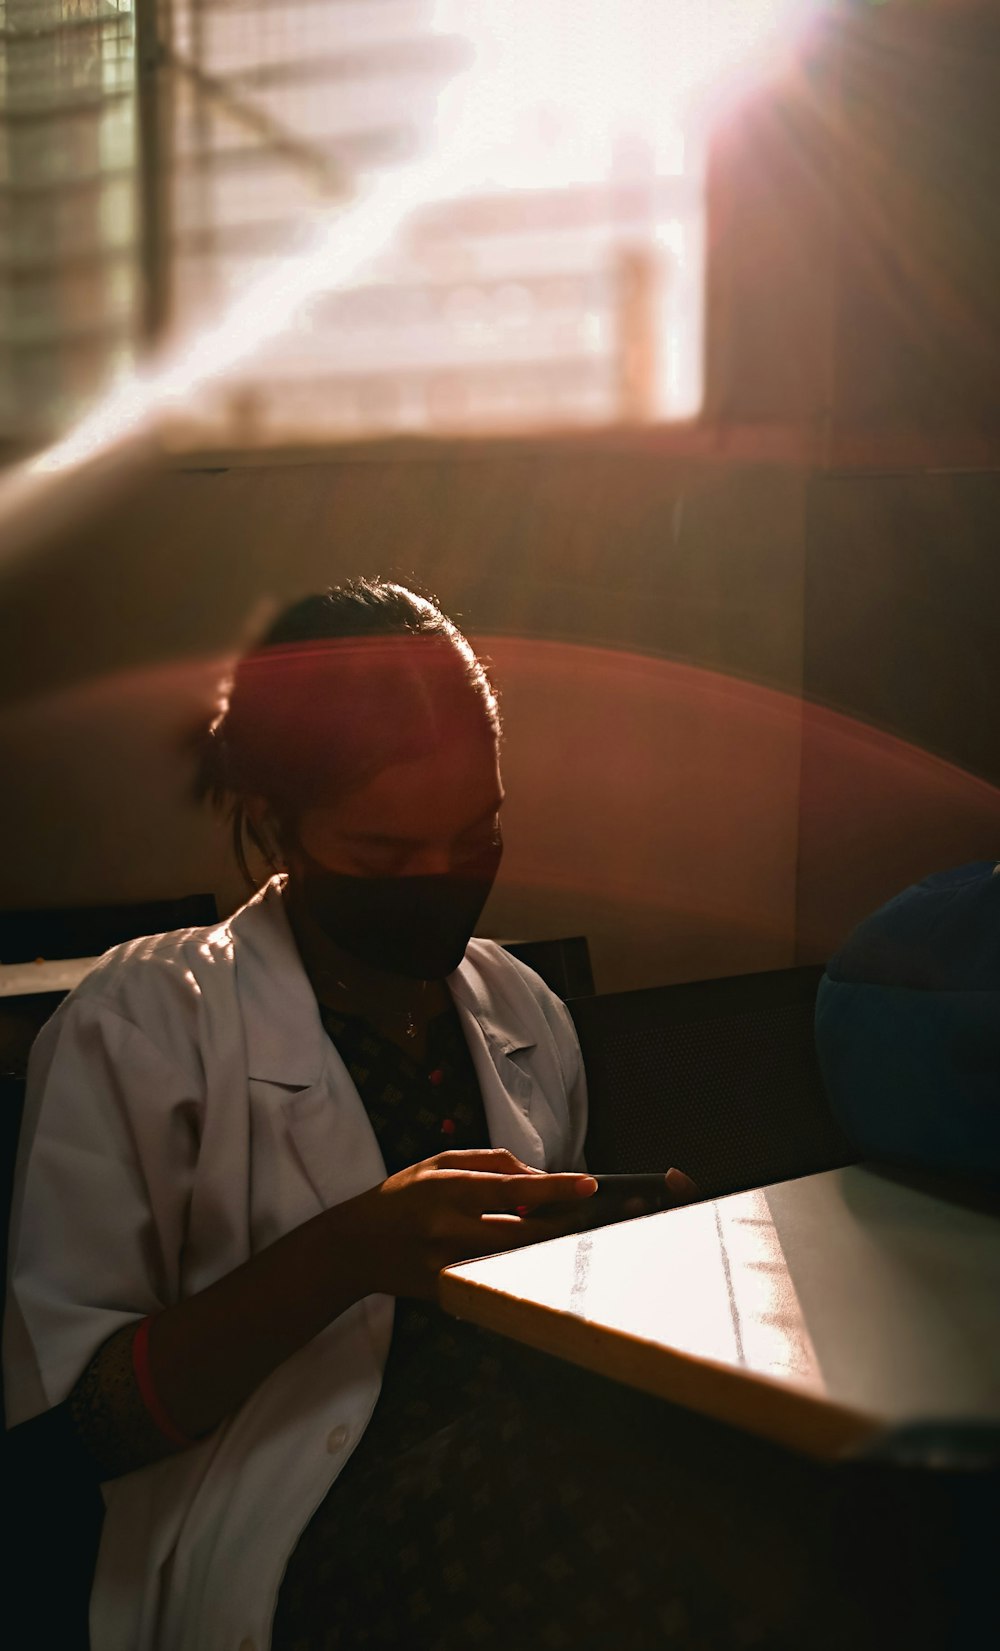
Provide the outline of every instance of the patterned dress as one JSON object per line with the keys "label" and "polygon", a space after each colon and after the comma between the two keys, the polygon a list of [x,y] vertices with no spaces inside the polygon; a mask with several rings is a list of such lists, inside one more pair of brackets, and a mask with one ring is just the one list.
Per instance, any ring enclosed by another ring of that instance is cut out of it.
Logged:
{"label": "patterned dress", "polygon": [[[809,1609],[831,1541],[815,1469],[768,1447],[730,1434],[451,1319],[433,1305],[400,1299],[380,1397],[365,1436],[297,1543],[281,1586],[272,1637],[273,1651],[522,1651],[598,1647],[621,1651],[724,1651],[755,1647],[861,1647],[864,1637],[836,1611]],[[446,1148],[480,1148],[490,1142],[476,1076],[456,1014],[451,1010],[429,1027],[428,1060],[421,1066],[363,1022],[324,1012],[324,1022],[364,1101],[390,1174]],[[785,1503],[776,1533],[772,1498]]]}

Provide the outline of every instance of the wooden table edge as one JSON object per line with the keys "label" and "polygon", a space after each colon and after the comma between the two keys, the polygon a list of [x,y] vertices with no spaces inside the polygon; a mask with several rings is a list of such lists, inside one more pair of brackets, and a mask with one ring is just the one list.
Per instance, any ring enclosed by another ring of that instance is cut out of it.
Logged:
{"label": "wooden table edge", "polygon": [[567,1360],[592,1372],[822,1460],[835,1461],[883,1430],[878,1419],[832,1402],[789,1381],[704,1358],[622,1331],[613,1331],[566,1310],[513,1298],[494,1288],[457,1276],[446,1269],[440,1275],[439,1302],[454,1317],[467,1320],[546,1354]]}

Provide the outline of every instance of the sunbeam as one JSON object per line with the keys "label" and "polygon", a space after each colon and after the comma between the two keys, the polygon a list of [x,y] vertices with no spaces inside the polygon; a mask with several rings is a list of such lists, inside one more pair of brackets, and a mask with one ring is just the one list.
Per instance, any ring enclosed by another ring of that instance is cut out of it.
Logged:
{"label": "sunbeam", "polygon": [[[311,298],[346,289],[374,271],[380,258],[422,209],[482,192],[561,187],[616,178],[637,152],[654,178],[698,167],[685,123],[715,119],[748,84],[775,70],[819,6],[817,0],[738,0],[707,6],[700,0],[595,0],[539,6],[530,0],[496,0],[487,6],[464,0],[437,0],[433,29],[469,41],[472,64],[441,93],[430,153],[408,166],[369,175],[352,204],[332,210],[307,248],[279,259],[254,280],[212,323],[155,362],[127,373],[74,429],[30,462],[29,472],[41,477],[71,470],[146,427],[159,415],[187,406],[197,394],[280,335]],[[700,337],[687,367],[678,367],[676,338],[667,340],[662,371],[669,381],[660,400],[682,412],[696,411],[700,396]],[[687,252],[679,226],[653,226],[653,239],[664,236],[682,266]],[[674,325],[700,329],[700,306],[695,297]]]}

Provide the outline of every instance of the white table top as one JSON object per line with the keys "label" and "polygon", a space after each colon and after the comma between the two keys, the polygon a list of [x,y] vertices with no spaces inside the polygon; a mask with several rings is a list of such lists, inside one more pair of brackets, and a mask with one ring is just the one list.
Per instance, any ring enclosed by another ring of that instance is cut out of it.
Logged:
{"label": "white table top", "polygon": [[606,1227],[453,1267],[441,1275],[441,1301],[450,1313],[634,1386],[812,1454],[833,1458],[884,1427],[916,1420],[986,1417],[1000,1421],[1000,1217],[906,1185],[865,1166],[854,1166]]}
{"label": "white table top", "polygon": [[90,972],[98,960],[97,956],[85,958],[48,960],[44,959],[25,963],[0,964],[0,998],[54,992],[69,992]]}

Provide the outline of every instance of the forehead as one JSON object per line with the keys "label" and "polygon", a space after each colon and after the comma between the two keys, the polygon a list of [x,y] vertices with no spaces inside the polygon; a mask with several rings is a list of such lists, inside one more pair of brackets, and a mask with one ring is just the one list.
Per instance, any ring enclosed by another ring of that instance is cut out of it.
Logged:
{"label": "forehead", "polygon": [[310,826],[326,834],[347,837],[386,836],[419,842],[452,840],[466,828],[496,811],[503,799],[496,742],[483,736],[436,746],[428,752],[389,764],[336,801],[308,810]]}

